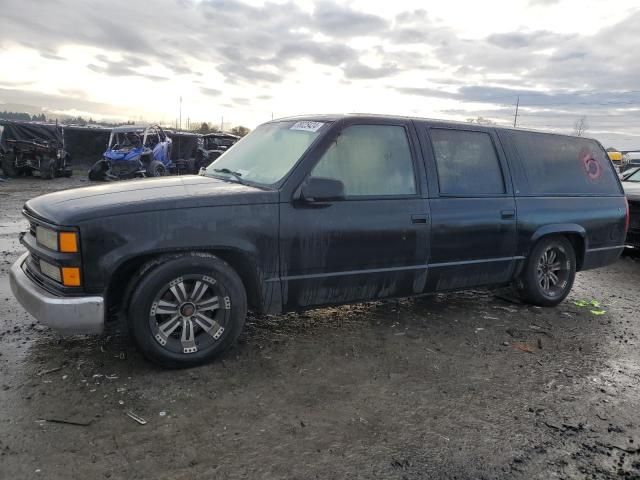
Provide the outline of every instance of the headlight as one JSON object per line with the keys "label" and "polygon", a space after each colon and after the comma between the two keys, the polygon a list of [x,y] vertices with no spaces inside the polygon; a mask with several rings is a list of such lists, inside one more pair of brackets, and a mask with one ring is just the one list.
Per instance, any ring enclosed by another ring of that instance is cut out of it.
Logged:
{"label": "headlight", "polygon": [[41,259],[39,263],[42,274],[68,287],[77,287],[81,286],[80,269],[77,267],[59,267],[51,264]]}
{"label": "headlight", "polygon": [[43,274],[52,279],[62,284],[62,278],[60,268],[47,262],[40,260],[39,265],[40,263],[40,269]]}
{"label": "headlight", "polygon": [[78,253],[78,236],[76,232],[57,232],[41,226],[36,226],[36,239],[39,244],[49,249],[66,253]]}
{"label": "headlight", "polygon": [[58,251],[58,233],[52,230],[40,226],[36,226],[36,239],[39,244],[43,246],[52,250]]}

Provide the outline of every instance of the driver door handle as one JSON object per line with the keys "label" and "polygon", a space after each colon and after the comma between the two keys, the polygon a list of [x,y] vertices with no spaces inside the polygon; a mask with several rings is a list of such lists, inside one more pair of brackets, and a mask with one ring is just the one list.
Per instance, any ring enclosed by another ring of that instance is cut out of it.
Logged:
{"label": "driver door handle", "polygon": [[428,215],[424,214],[414,214],[416,215],[411,215],[411,220],[413,224],[427,224],[428,222]]}

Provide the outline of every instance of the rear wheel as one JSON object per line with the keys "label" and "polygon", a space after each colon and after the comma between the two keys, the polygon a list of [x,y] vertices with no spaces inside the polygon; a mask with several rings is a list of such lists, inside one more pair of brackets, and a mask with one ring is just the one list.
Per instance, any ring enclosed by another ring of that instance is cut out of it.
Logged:
{"label": "rear wheel", "polygon": [[565,237],[559,236],[542,238],[534,247],[528,259],[523,273],[518,285],[521,296],[527,301],[536,305],[545,306],[555,306],[564,300],[569,293],[574,282],[576,271],[576,265],[575,252],[571,243]]}
{"label": "rear wheel", "polygon": [[130,330],[134,339],[145,356],[152,361],[167,368],[182,368],[206,363],[222,353],[234,343],[244,326],[247,308],[246,294],[242,281],[234,270],[224,261],[212,255],[193,253],[169,258],[148,270],[139,280],[131,299],[128,314]]}
{"label": "rear wheel", "polygon": [[165,166],[160,161],[154,160],[148,164],[146,171],[148,177],[158,177],[167,175],[167,170]]}

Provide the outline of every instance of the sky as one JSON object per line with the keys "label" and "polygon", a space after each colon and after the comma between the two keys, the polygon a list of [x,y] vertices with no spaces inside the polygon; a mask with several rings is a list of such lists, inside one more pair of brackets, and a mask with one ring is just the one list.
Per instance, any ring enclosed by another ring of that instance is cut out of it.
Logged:
{"label": "sky", "polygon": [[503,125],[513,125],[516,101],[519,97],[518,126],[571,134],[576,120],[585,116],[589,127],[587,135],[620,149],[640,148],[640,7],[637,0],[436,0],[263,1],[259,0],[46,0],[0,0],[0,110],[40,109],[51,115],[77,115],[112,121],[127,120],[176,124],[182,96],[182,127],[204,121],[253,127],[271,119],[295,114],[365,112],[460,120],[481,117]]}

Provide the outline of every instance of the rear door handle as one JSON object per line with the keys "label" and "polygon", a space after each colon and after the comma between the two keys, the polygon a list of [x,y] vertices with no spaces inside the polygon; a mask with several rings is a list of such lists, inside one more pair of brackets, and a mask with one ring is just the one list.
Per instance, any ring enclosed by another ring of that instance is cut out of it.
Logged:
{"label": "rear door handle", "polygon": [[427,224],[428,220],[428,216],[423,214],[421,215],[413,215],[411,216],[411,220],[413,224]]}
{"label": "rear door handle", "polygon": [[511,209],[507,210],[502,210],[501,213],[501,218],[504,219],[510,219],[515,217],[515,210]]}

